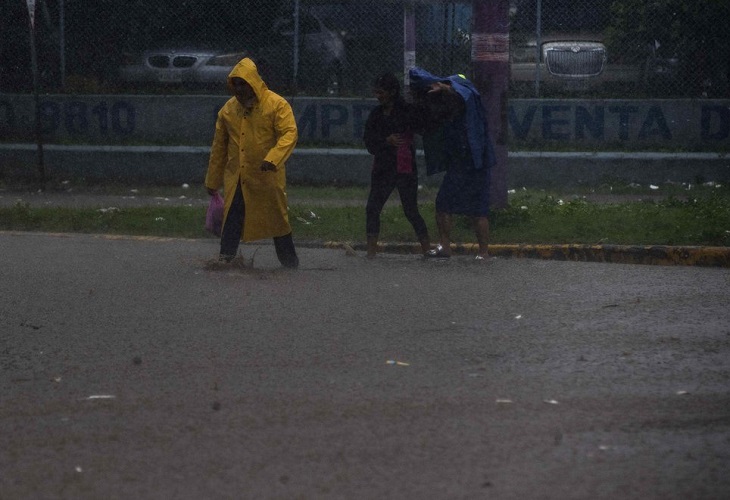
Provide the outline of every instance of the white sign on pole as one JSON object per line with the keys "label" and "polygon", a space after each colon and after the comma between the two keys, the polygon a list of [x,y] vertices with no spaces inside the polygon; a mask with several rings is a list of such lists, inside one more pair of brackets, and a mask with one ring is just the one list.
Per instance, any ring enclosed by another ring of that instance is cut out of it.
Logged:
{"label": "white sign on pole", "polygon": [[36,0],[27,0],[27,3],[30,19],[31,28],[34,28],[35,8]]}

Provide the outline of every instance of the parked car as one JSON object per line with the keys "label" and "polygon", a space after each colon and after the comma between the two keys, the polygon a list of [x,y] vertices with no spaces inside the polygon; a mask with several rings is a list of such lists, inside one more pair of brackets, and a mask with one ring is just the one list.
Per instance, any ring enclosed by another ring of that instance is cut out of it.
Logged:
{"label": "parked car", "polygon": [[541,37],[538,62],[537,40],[533,38],[520,42],[518,38],[511,48],[511,80],[516,83],[534,83],[538,77],[541,84],[558,87],[564,90],[583,90],[610,82],[629,82],[633,84],[641,83],[643,65],[610,57],[601,34],[575,34],[564,33],[558,34],[550,33]]}
{"label": "parked car", "polygon": [[[343,86],[343,71],[347,63],[345,45],[342,35],[326,26],[318,16],[305,11],[299,18],[300,45],[299,43],[296,89],[289,90],[305,89],[333,95],[339,94]],[[293,63],[294,58],[293,43],[295,32],[295,26],[293,17],[278,18],[274,23],[273,30],[274,43],[260,48],[256,53],[257,62],[262,69],[262,73],[270,84],[278,88],[287,88],[292,86],[294,80]]]}
{"label": "parked car", "polygon": [[177,47],[164,47],[145,51],[138,55],[125,54],[124,62],[120,70],[120,77],[122,81],[130,83],[138,83],[222,85],[225,81],[232,68],[239,60],[248,55],[247,51],[228,51],[220,49],[181,44]]}
{"label": "parked car", "polygon": [[280,18],[275,21],[267,45],[228,48],[203,46],[199,44],[169,44],[137,54],[125,54],[124,62],[119,71],[121,81],[133,84],[177,85],[215,87],[222,87],[232,68],[241,58],[248,56],[255,60],[263,77],[270,88],[280,92],[287,92],[304,89],[317,93],[338,94],[343,85],[342,76],[346,60],[344,42],[338,33],[326,27],[318,17],[306,12],[299,19],[299,46],[296,82],[293,44],[294,36],[294,20],[290,18]]}

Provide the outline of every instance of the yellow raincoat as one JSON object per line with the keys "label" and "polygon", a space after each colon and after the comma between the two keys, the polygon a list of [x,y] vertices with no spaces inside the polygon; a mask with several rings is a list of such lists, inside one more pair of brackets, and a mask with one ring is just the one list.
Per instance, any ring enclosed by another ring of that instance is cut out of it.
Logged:
{"label": "yellow raincoat", "polygon": [[[229,84],[233,77],[239,77],[251,85],[257,97],[257,102],[247,115],[235,96],[228,100],[218,113],[205,184],[206,188],[217,189],[224,187],[225,210],[224,221],[231,206],[237,186],[241,184],[245,207],[245,219],[241,239],[245,242],[286,235],[292,231],[289,223],[286,192],[286,170],[285,163],[294,149],[298,138],[296,122],[290,105],[285,99],[267,88],[252,60],[246,57],[236,65],[228,76]],[[264,160],[276,165],[276,172],[262,172],[260,168]]]}

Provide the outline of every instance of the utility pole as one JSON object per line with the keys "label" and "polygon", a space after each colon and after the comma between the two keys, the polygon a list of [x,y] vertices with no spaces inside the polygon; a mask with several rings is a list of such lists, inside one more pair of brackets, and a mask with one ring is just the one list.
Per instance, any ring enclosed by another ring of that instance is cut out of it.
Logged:
{"label": "utility pole", "polygon": [[492,208],[505,208],[507,204],[507,158],[508,117],[509,58],[509,0],[472,0],[473,13],[472,40],[472,51],[471,55],[474,83],[481,94],[487,116],[490,136],[495,146],[497,162],[491,172],[490,200]]}

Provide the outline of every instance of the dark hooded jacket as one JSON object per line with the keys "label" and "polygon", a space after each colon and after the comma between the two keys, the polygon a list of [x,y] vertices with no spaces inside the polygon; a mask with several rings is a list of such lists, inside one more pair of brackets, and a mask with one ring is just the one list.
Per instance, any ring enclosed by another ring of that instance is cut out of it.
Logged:
{"label": "dark hooded jacket", "polygon": [[[411,106],[400,97],[395,102],[390,115],[385,115],[382,104],[372,110],[366,122],[363,139],[368,152],[374,155],[373,170],[381,172],[389,170],[396,171],[398,148],[387,143],[386,138],[392,134],[403,134],[408,135],[413,129],[413,114]],[[407,145],[410,151],[410,173],[416,172],[415,149],[412,140]]]}

